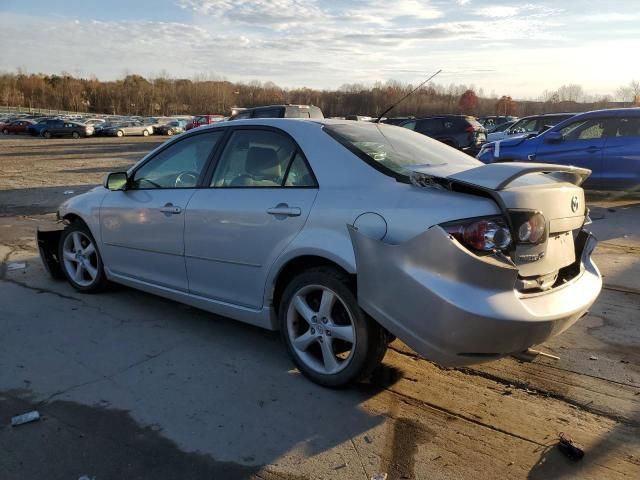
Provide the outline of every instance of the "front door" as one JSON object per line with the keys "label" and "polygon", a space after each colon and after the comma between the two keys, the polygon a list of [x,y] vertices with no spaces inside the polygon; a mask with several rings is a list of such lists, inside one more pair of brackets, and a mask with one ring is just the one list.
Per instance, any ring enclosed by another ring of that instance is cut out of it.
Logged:
{"label": "front door", "polygon": [[317,184],[302,152],[291,138],[276,129],[258,129],[254,127],[234,129],[221,155],[208,188],[199,189],[194,195],[187,209],[185,233],[185,255],[190,292],[209,298],[256,309],[262,307],[266,280],[270,268],[279,255],[304,226],[317,193]]}
{"label": "front door", "polygon": [[588,181],[590,185],[596,185],[599,181],[602,174],[602,156],[606,135],[614,120],[606,118],[592,118],[572,122],[561,129],[554,128],[550,130],[562,133],[562,139],[557,143],[546,143],[543,136],[535,156],[530,159],[538,162],[571,165],[589,169],[593,172]]}
{"label": "front door", "polygon": [[210,131],[184,138],[170,144],[133,171],[128,189],[121,191],[109,191],[102,204],[100,215],[102,249],[105,265],[113,273],[161,286],[184,291],[188,289],[184,260],[184,242],[185,210],[204,172],[208,160],[216,144],[222,136],[222,131]]}

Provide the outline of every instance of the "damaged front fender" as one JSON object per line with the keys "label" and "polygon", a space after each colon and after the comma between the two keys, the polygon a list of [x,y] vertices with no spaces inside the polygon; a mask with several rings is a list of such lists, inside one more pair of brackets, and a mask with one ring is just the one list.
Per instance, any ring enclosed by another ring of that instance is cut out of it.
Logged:
{"label": "damaged front fender", "polygon": [[36,235],[40,258],[45,269],[54,278],[59,279],[63,279],[64,275],[61,269],[60,260],[58,257],[60,237],[64,229],[64,225],[60,224],[46,228],[38,228]]}

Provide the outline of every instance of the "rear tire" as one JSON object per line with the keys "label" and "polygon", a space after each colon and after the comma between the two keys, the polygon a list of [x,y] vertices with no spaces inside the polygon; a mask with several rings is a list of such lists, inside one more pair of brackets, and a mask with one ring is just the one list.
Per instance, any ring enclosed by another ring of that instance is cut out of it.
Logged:
{"label": "rear tire", "polygon": [[72,138],[77,139],[81,138],[79,133],[74,131],[73,133],[72,131]]}
{"label": "rear tire", "polygon": [[61,235],[58,250],[58,256],[60,263],[60,267],[64,275],[73,288],[80,292],[87,293],[93,293],[103,290],[106,286],[108,281],[104,272],[104,266],[96,242],[87,226],[80,221],[76,221],[66,227]]}
{"label": "rear tire", "polygon": [[116,134],[118,138],[119,137],[123,137],[124,136],[124,132],[120,130],[118,130]]}
{"label": "rear tire", "polygon": [[358,306],[352,279],[346,274],[333,267],[317,267],[302,273],[293,278],[284,290],[278,314],[282,338],[293,361],[303,375],[319,385],[334,388],[343,387],[369,377],[382,360],[386,352],[388,339],[385,331]]}
{"label": "rear tire", "polygon": [[3,132],[4,135],[8,135],[9,134],[9,130],[8,129],[4,129]]}
{"label": "rear tire", "polygon": [[44,131],[42,134],[43,137],[47,139],[50,139],[52,136],[50,132],[48,131]]}
{"label": "rear tire", "polygon": [[143,136],[146,137],[149,135],[149,131],[147,130],[143,130]]}

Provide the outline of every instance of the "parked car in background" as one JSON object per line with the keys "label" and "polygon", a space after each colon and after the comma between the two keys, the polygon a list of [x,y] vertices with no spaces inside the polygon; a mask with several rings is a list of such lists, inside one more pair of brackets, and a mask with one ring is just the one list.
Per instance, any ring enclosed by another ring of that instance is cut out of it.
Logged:
{"label": "parked car in background", "polygon": [[382,360],[388,345],[396,336],[427,359],[449,367],[485,362],[523,351],[569,328],[586,313],[601,291],[602,279],[590,256],[597,242],[583,227],[587,215],[581,184],[589,170],[563,166],[542,165],[559,176],[540,173],[540,164],[484,165],[471,157],[408,129],[368,122],[262,119],[226,123],[194,130],[164,143],[127,171],[109,174],[104,185],[67,200],[58,210],[58,230],[37,233],[43,263],[61,274],[80,292],[99,291],[110,280],[271,330],[279,330],[292,360],[304,375],[323,386],[339,387],[369,376]]}
{"label": "parked car in background", "polygon": [[488,128],[487,129],[487,139],[489,142],[490,135],[493,133],[503,132],[512,126],[515,122],[516,121],[511,121],[513,122],[507,122],[497,125],[492,126],[494,127]]}
{"label": "parked car in background", "polygon": [[536,115],[525,117],[517,121],[509,128],[501,132],[488,133],[487,140],[490,142],[512,137],[525,135],[532,136],[536,135],[542,131],[563,121],[573,116],[575,113],[562,113],[558,114],[548,114]]}
{"label": "parked car in background", "polygon": [[43,118],[38,121],[34,124],[27,127],[27,133],[34,136],[39,136],[44,129],[49,126],[57,125],[60,120],[62,119],[58,118]]}
{"label": "parked car in background", "polygon": [[593,172],[584,185],[596,189],[613,189],[638,190],[640,186],[640,108],[629,108],[594,111],[575,115],[537,136],[528,138],[522,137],[503,140],[495,143],[487,143],[479,153],[478,158],[485,163],[512,162],[531,162],[570,165],[588,169]]}
{"label": "parked car in background", "polygon": [[91,136],[94,132],[94,128],[85,124],[63,120],[56,120],[50,123],[47,123],[46,127],[42,129],[41,134],[44,138],[61,137],[67,137],[78,138]]}
{"label": "parked car in background", "polygon": [[178,134],[184,132],[187,122],[183,120],[176,120],[168,122],[168,123],[155,128],[155,133],[161,135],[166,135],[170,136]]}
{"label": "parked car in background", "polygon": [[115,136],[120,137],[132,135],[137,135],[148,136],[153,134],[153,126],[149,125],[145,125],[139,121],[131,121],[127,122],[123,122],[112,125],[102,130],[102,134],[108,136]]}
{"label": "parked car in background", "polygon": [[95,119],[90,119],[84,120],[80,123],[83,123],[87,125],[92,126],[95,128],[98,124],[99,125],[106,123],[106,121],[105,119],[101,119],[93,118]]}
{"label": "parked car in background", "polygon": [[184,130],[188,130],[202,126],[214,124],[224,120],[224,115],[196,115],[192,121],[187,123]]}
{"label": "parked car in background", "polygon": [[497,126],[501,125],[505,123],[512,123],[519,119],[518,117],[512,116],[501,116],[496,115],[492,116],[485,116],[477,118],[478,122],[484,126],[488,131]]}
{"label": "parked car in background", "polygon": [[10,134],[14,134],[27,133],[28,127],[35,124],[35,122],[31,120],[14,120],[14,121],[4,124],[0,126],[2,133],[6,135]]}
{"label": "parked car in background", "polygon": [[482,125],[473,117],[460,115],[441,115],[417,119],[409,120],[401,124],[400,126],[417,132],[435,139],[445,144],[465,152],[471,155],[477,154],[480,148],[486,142],[486,131]]}
{"label": "parked car in background", "polygon": [[312,105],[271,105],[244,109],[239,111],[230,117],[229,120],[234,120],[254,118],[304,118],[323,119],[324,116],[320,108]]}
{"label": "parked car in background", "polygon": [[410,120],[414,120],[416,118],[412,116],[405,116],[403,117],[394,117],[382,118],[380,122],[381,123],[398,126]]}

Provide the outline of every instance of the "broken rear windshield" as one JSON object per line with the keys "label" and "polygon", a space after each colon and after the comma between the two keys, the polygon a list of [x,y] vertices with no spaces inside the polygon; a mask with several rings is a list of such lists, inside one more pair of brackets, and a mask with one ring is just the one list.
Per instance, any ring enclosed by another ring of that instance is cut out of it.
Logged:
{"label": "broken rear windshield", "polygon": [[362,122],[350,122],[341,124],[325,124],[324,129],[327,133],[357,155],[384,173],[397,178],[410,176],[411,167],[428,165],[430,166],[450,164],[477,166],[481,163],[467,155],[426,136],[401,127],[376,123]]}

